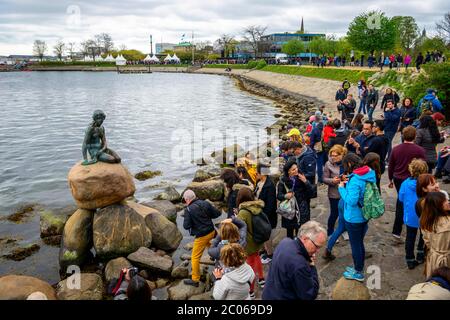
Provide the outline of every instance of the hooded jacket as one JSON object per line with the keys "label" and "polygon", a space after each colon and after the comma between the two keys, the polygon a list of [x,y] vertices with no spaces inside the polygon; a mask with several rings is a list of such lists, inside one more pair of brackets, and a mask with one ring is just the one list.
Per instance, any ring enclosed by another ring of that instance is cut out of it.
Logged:
{"label": "hooded jacket", "polygon": [[319,122],[312,130],[310,136],[310,145],[311,149],[313,149],[315,144],[321,141],[322,137],[323,128],[324,128],[323,122]]}
{"label": "hooded jacket", "polygon": [[239,205],[239,211],[238,218],[242,220],[246,223],[247,227],[247,231],[246,238],[247,244],[245,248],[247,255],[251,255],[258,251],[262,248],[264,244],[259,244],[254,242],[253,238],[253,234],[252,215],[259,215],[263,210],[264,206],[264,202],[261,200],[257,200],[253,201],[248,201],[244,202]]}
{"label": "hooded jacket", "polygon": [[315,184],[316,166],[316,157],[315,153],[311,148],[307,147],[306,148],[306,149],[300,156],[296,157],[296,160],[299,172],[303,173],[308,180],[311,184]]}
{"label": "hooded jacket", "polygon": [[415,205],[418,199],[416,191],[417,180],[410,177],[404,181],[401,185],[398,196],[399,201],[403,203],[404,219],[404,224],[410,227],[417,228],[419,227],[419,220],[415,209]]}
{"label": "hooded jacket", "polygon": [[362,223],[368,221],[363,217],[362,208],[364,200],[364,194],[367,182],[376,183],[376,176],[374,171],[367,166],[362,167],[354,170],[352,174],[349,175],[349,179],[347,183],[346,187],[339,187],[339,192],[344,203],[344,218],[346,222],[353,223]]}
{"label": "hooded jacket", "polygon": [[234,212],[233,211],[236,207],[236,203],[237,195],[240,189],[244,187],[248,187],[249,188],[253,191],[253,185],[251,185],[249,181],[245,179],[243,179],[238,183],[233,185],[232,189],[229,194],[227,200],[227,204],[228,208],[227,213],[227,218],[230,218],[234,216]]}
{"label": "hooded jacket", "polygon": [[425,99],[426,102],[431,101],[433,108],[433,113],[440,112],[443,110],[443,107],[441,103],[432,93],[428,93],[420,100],[418,105],[420,109],[420,107]]}
{"label": "hooded jacket", "polygon": [[249,283],[254,282],[255,274],[252,268],[246,263],[245,263],[239,267],[227,272],[223,275],[221,279],[216,281],[214,287],[213,292],[213,296],[215,300],[250,300],[249,291],[250,288]]}
{"label": "hooded jacket", "polygon": [[[221,238],[219,234],[217,234],[212,243],[210,248],[208,249],[208,253],[210,257],[217,261],[220,260],[220,254],[221,250],[224,245]],[[233,224],[237,227],[238,227],[240,239],[239,238],[239,243],[244,249],[246,245],[247,225],[243,221],[233,216],[232,220]]]}
{"label": "hooded jacket", "polygon": [[315,266],[311,266],[311,259],[306,249],[301,241],[297,237],[296,239],[284,238],[275,249],[271,266],[270,266],[262,297],[263,300],[313,300],[317,297],[319,289],[319,283],[317,271]]}
{"label": "hooded jacket", "polygon": [[331,149],[334,145],[338,144],[344,146],[346,141],[348,137],[350,132],[344,127],[343,127],[336,130],[335,129],[336,136],[334,137],[330,137],[328,144],[328,147]]}

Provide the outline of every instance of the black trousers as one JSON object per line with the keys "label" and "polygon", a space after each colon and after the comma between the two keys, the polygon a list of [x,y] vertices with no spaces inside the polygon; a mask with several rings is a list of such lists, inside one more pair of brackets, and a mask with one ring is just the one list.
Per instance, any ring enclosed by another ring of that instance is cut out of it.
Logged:
{"label": "black trousers", "polygon": [[[414,247],[415,245],[418,228],[410,227],[411,226],[406,226],[407,233],[406,236],[405,246],[406,258],[407,261],[415,260],[416,258],[414,251]],[[424,243],[423,239],[422,234],[419,229],[419,238],[417,246],[417,253],[419,253],[423,255],[424,251]]]}
{"label": "black trousers", "polygon": [[[400,236],[402,232],[403,222],[403,203],[398,200],[398,196],[397,197],[394,224],[392,233],[396,235]],[[398,195],[401,186],[404,180],[394,177],[393,180]]]}

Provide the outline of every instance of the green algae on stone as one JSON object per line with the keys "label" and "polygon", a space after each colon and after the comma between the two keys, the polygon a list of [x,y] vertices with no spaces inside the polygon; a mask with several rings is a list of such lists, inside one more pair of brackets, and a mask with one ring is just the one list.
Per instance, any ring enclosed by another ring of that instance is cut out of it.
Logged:
{"label": "green algae on stone", "polygon": [[141,181],[144,181],[153,178],[162,174],[162,172],[158,170],[156,171],[155,171],[148,170],[137,173],[134,177],[138,180]]}

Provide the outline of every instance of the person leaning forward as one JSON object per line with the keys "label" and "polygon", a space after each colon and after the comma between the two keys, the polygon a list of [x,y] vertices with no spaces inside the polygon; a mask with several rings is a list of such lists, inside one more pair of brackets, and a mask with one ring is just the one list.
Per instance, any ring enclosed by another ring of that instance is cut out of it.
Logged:
{"label": "person leaning forward", "polygon": [[183,280],[185,284],[197,287],[199,286],[200,276],[200,259],[205,249],[210,246],[210,241],[215,237],[215,228],[212,219],[218,218],[222,213],[210,203],[206,201],[198,199],[193,191],[188,189],[183,193],[183,198],[187,205],[184,211],[184,220],[183,225],[184,229],[189,230],[191,236],[195,237],[191,256],[192,272],[192,279]]}

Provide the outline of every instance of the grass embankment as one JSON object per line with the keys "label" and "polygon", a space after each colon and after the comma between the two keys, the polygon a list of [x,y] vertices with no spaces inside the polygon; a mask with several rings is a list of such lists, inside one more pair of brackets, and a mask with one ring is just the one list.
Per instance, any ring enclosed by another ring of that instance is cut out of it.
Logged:
{"label": "grass embankment", "polygon": [[[355,84],[363,77],[367,81],[369,77],[373,75],[376,71],[357,70],[326,68],[321,68],[306,66],[275,65],[267,65],[260,68],[255,68],[264,71],[285,74],[319,78],[340,81],[347,79],[352,83]],[[204,67],[207,68],[217,68],[224,69],[229,67],[232,69],[252,69],[246,64],[211,64]]]}
{"label": "grass embankment", "polygon": [[356,84],[363,77],[367,82],[367,79],[375,73],[375,71],[355,70],[338,69],[330,68],[305,67],[291,66],[268,65],[260,70],[284,74],[295,75],[318,78],[340,81],[346,79],[352,83]]}

